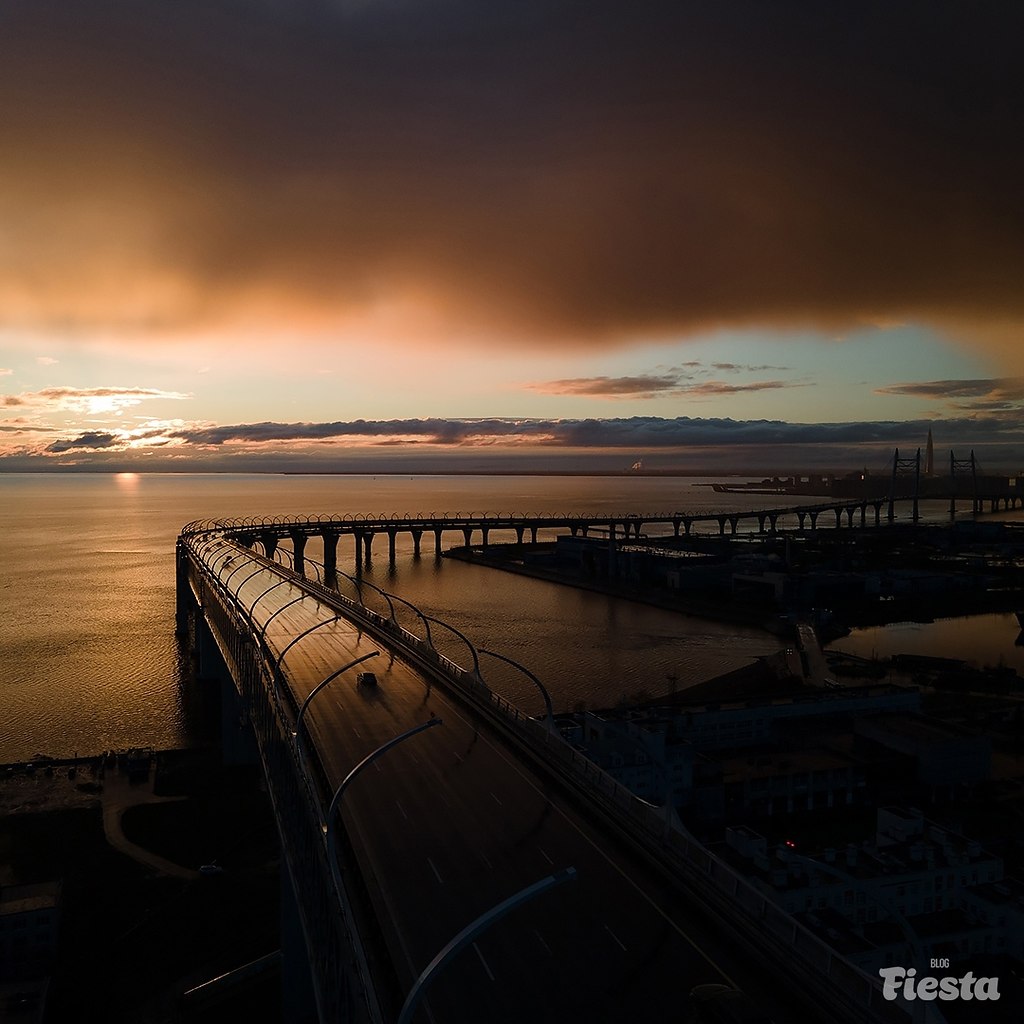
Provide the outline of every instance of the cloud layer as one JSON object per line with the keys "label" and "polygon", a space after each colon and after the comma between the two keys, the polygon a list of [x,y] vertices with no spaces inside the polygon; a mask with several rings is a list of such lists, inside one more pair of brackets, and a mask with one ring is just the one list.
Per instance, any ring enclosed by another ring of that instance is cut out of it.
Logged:
{"label": "cloud layer", "polygon": [[0,301],[7,323],[28,330],[140,335],[230,326],[238,335],[270,325],[368,333],[390,339],[421,335],[595,344],[724,324],[840,325],[914,317],[965,331],[1010,361],[1024,313],[1024,232],[1020,38],[1024,37],[1024,6],[1004,3],[692,3],[546,0],[347,3],[177,0],[14,0],[4,5],[0,54]]}

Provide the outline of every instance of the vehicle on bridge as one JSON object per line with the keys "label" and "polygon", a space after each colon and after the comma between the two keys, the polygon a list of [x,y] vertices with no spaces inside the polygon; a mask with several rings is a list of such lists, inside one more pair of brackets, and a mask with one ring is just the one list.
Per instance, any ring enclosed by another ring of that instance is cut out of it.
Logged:
{"label": "vehicle on bridge", "polygon": [[367,671],[358,673],[356,679],[357,685],[370,688],[375,687],[379,684],[375,673]]}

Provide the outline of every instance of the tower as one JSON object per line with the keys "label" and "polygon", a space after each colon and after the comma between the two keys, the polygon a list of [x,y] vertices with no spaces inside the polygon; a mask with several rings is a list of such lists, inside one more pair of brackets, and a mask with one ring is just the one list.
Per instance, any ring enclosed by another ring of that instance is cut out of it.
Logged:
{"label": "tower", "polygon": [[924,473],[926,477],[930,477],[934,475],[934,452],[932,430],[929,428],[927,437],[925,467]]}

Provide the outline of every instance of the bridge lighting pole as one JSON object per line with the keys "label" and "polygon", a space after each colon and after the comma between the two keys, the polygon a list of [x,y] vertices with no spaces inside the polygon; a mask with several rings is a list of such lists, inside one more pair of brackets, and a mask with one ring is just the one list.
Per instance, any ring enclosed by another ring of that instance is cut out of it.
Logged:
{"label": "bridge lighting pole", "polygon": [[342,615],[339,614],[330,619],[324,620],[309,628],[303,631],[291,639],[282,650],[278,657],[274,667],[275,678],[278,674],[285,655],[296,643],[311,633],[323,627],[334,623],[342,619]]}
{"label": "bridge lighting pole", "polygon": [[342,883],[338,869],[336,856],[337,810],[342,796],[347,788],[359,773],[397,744],[417,734],[435,726],[440,726],[444,721],[440,718],[432,717],[427,721],[402,733],[381,745],[352,768],[342,781],[333,795],[322,830],[326,834],[328,859],[334,882],[338,893],[342,893]]}
{"label": "bridge lighting pole", "polygon": [[296,720],[296,726],[293,734],[295,742],[295,750],[297,758],[301,761],[301,733],[304,716],[308,707],[314,696],[328,684],[348,670],[359,664],[379,655],[379,650],[375,650],[347,663],[330,674],[314,687],[306,697],[298,713]]}
{"label": "bridge lighting pole", "polygon": [[[430,616],[420,614],[425,622],[434,622],[448,629],[462,640],[468,647],[472,656],[473,662],[473,674],[477,680],[482,681],[480,674],[478,654],[476,648],[468,638],[456,628],[445,622]],[[431,641],[430,647],[435,647]]]}
{"label": "bridge lighting pole", "polygon": [[552,732],[555,728],[553,706],[548,692],[538,677],[522,665],[505,656],[489,650],[480,649],[479,653],[493,657],[503,661],[518,669],[535,683],[539,689],[544,700],[546,711],[546,725]]}
{"label": "bridge lighting pole", "polygon": [[[433,644],[429,622],[427,617],[414,605],[405,599],[393,594],[389,595],[392,601],[396,600],[410,608],[419,618],[423,623],[426,636],[426,641],[429,647],[433,648]],[[397,620],[393,613],[393,619],[397,624]]]}
{"label": "bridge lighting pole", "polygon": [[261,628],[259,638],[262,644],[265,640],[266,632],[270,623],[275,617],[293,604],[301,602],[307,595],[304,591],[297,597],[283,605],[270,615]]}
{"label": "bridge lighting pole", "polygon": [[286,579],[282,579],[272,585],[264,591],[254,600],[247,613],[247,618],[251,619],[255,606],[268,594],[276,588],[293,581]]}
{"label": "bridge lighting pole", "polygon": [[530,885],[493,907],[468,925],[446,944],[423,971],[411,989],[402,1008],[397,1024],[411,1024],[421,998],[426,988],[434,979],[437,973],[449,960],[474,941],[481,932],[519,906],[534,897],[566,881],[575,880],[577,874],[574,866],[560,870]]}
{"label": "bridge lighting pole", "polygon": [[225,589],[228,589],[228,584],[233,575],[248,564],[251,564],[255,559],[254,555],[250,554],[248,557],[242,556],[245,560],[239,565],[235,567],[223,582]]}

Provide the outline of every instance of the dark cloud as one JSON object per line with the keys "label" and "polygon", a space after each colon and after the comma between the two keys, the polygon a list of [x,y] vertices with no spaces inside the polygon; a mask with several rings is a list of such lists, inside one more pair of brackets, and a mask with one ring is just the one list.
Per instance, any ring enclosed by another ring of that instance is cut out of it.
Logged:
{"label": "dark cloud", "polygon": [[[806,386],[800,383],[774,380],[731,384],[719,381],[689,383],[690,375],[683,373],[668,373],[659,375],[624,376],[615,378],[605,376],[563,379],[529,385],[531,389],[547,394],[586,396],[594,397],[648,399],[660,394],[696,397],[710,397],[791,387]],[[734,369],[738,371],[746,368],[735,364],[712,364],[718,369]]]}
{"label": "dark cloud", "polygon": [[[690,418],[631,417],[592,419],[412,419],[339,421],[330,423],[273,423],[243,424],[176,430],[169,436],[193,446],[218,447],[232,443],[300,442],[352,437],[394,444],[396,438],[447,446],[526,440],[538,445],[590,448],[644,448],[779,444],[906,444],[908,438],[924,438],[932,425],[929,421],[802,424],[771,420],[742,421],[725,418]],[[1012,421],[997,417],[944,420],[941,433],[962,443],[1010,441],[1024,443],[1024,417]]]}
{"label": "dark cloud", "polygon": [[680,386],[681,376],[674,374],[646,375],[615,377],[600,376],[585,378],[573,378],[550,381],[531,385],[531,389],[548,394],[577,395],[608,397],[650,398],[661,392],[675,392]]}
{"label": "dark cloud", "polygon": [[0,213],[6,235],[0,294],[7,320],[31,326],[150,328],[193,326],[252,313],[343,324],[394,298],[479,334],[515,331],[524,339],[608,340],[729,323],[829,324],[918,317],[1003,337],[1024,319],[1024,225],[1020,38],[1024,38],[1024,5],[987,0],[962,5],[951,0],[697,3],[668,0],[626,5],[618,0],[436,0],[376,3],[114,0],[7,0],[0,27]]}
{"label": "dark cloud", "polygon": [[104,449],[123,446],[123,436],[106,432],[88,431],[74,438],[55,441],[45,448],[47,452],[57,454],[82,449]]}
{"label": "dark cloud", "polygon": [[1012,401],[1024,400],[1024,378],[990,378],[986,379],[963,379],[905,383],[877,388],[875,393],[950,400],[958,398],[989,399],[995,396],[1003,400]]}

